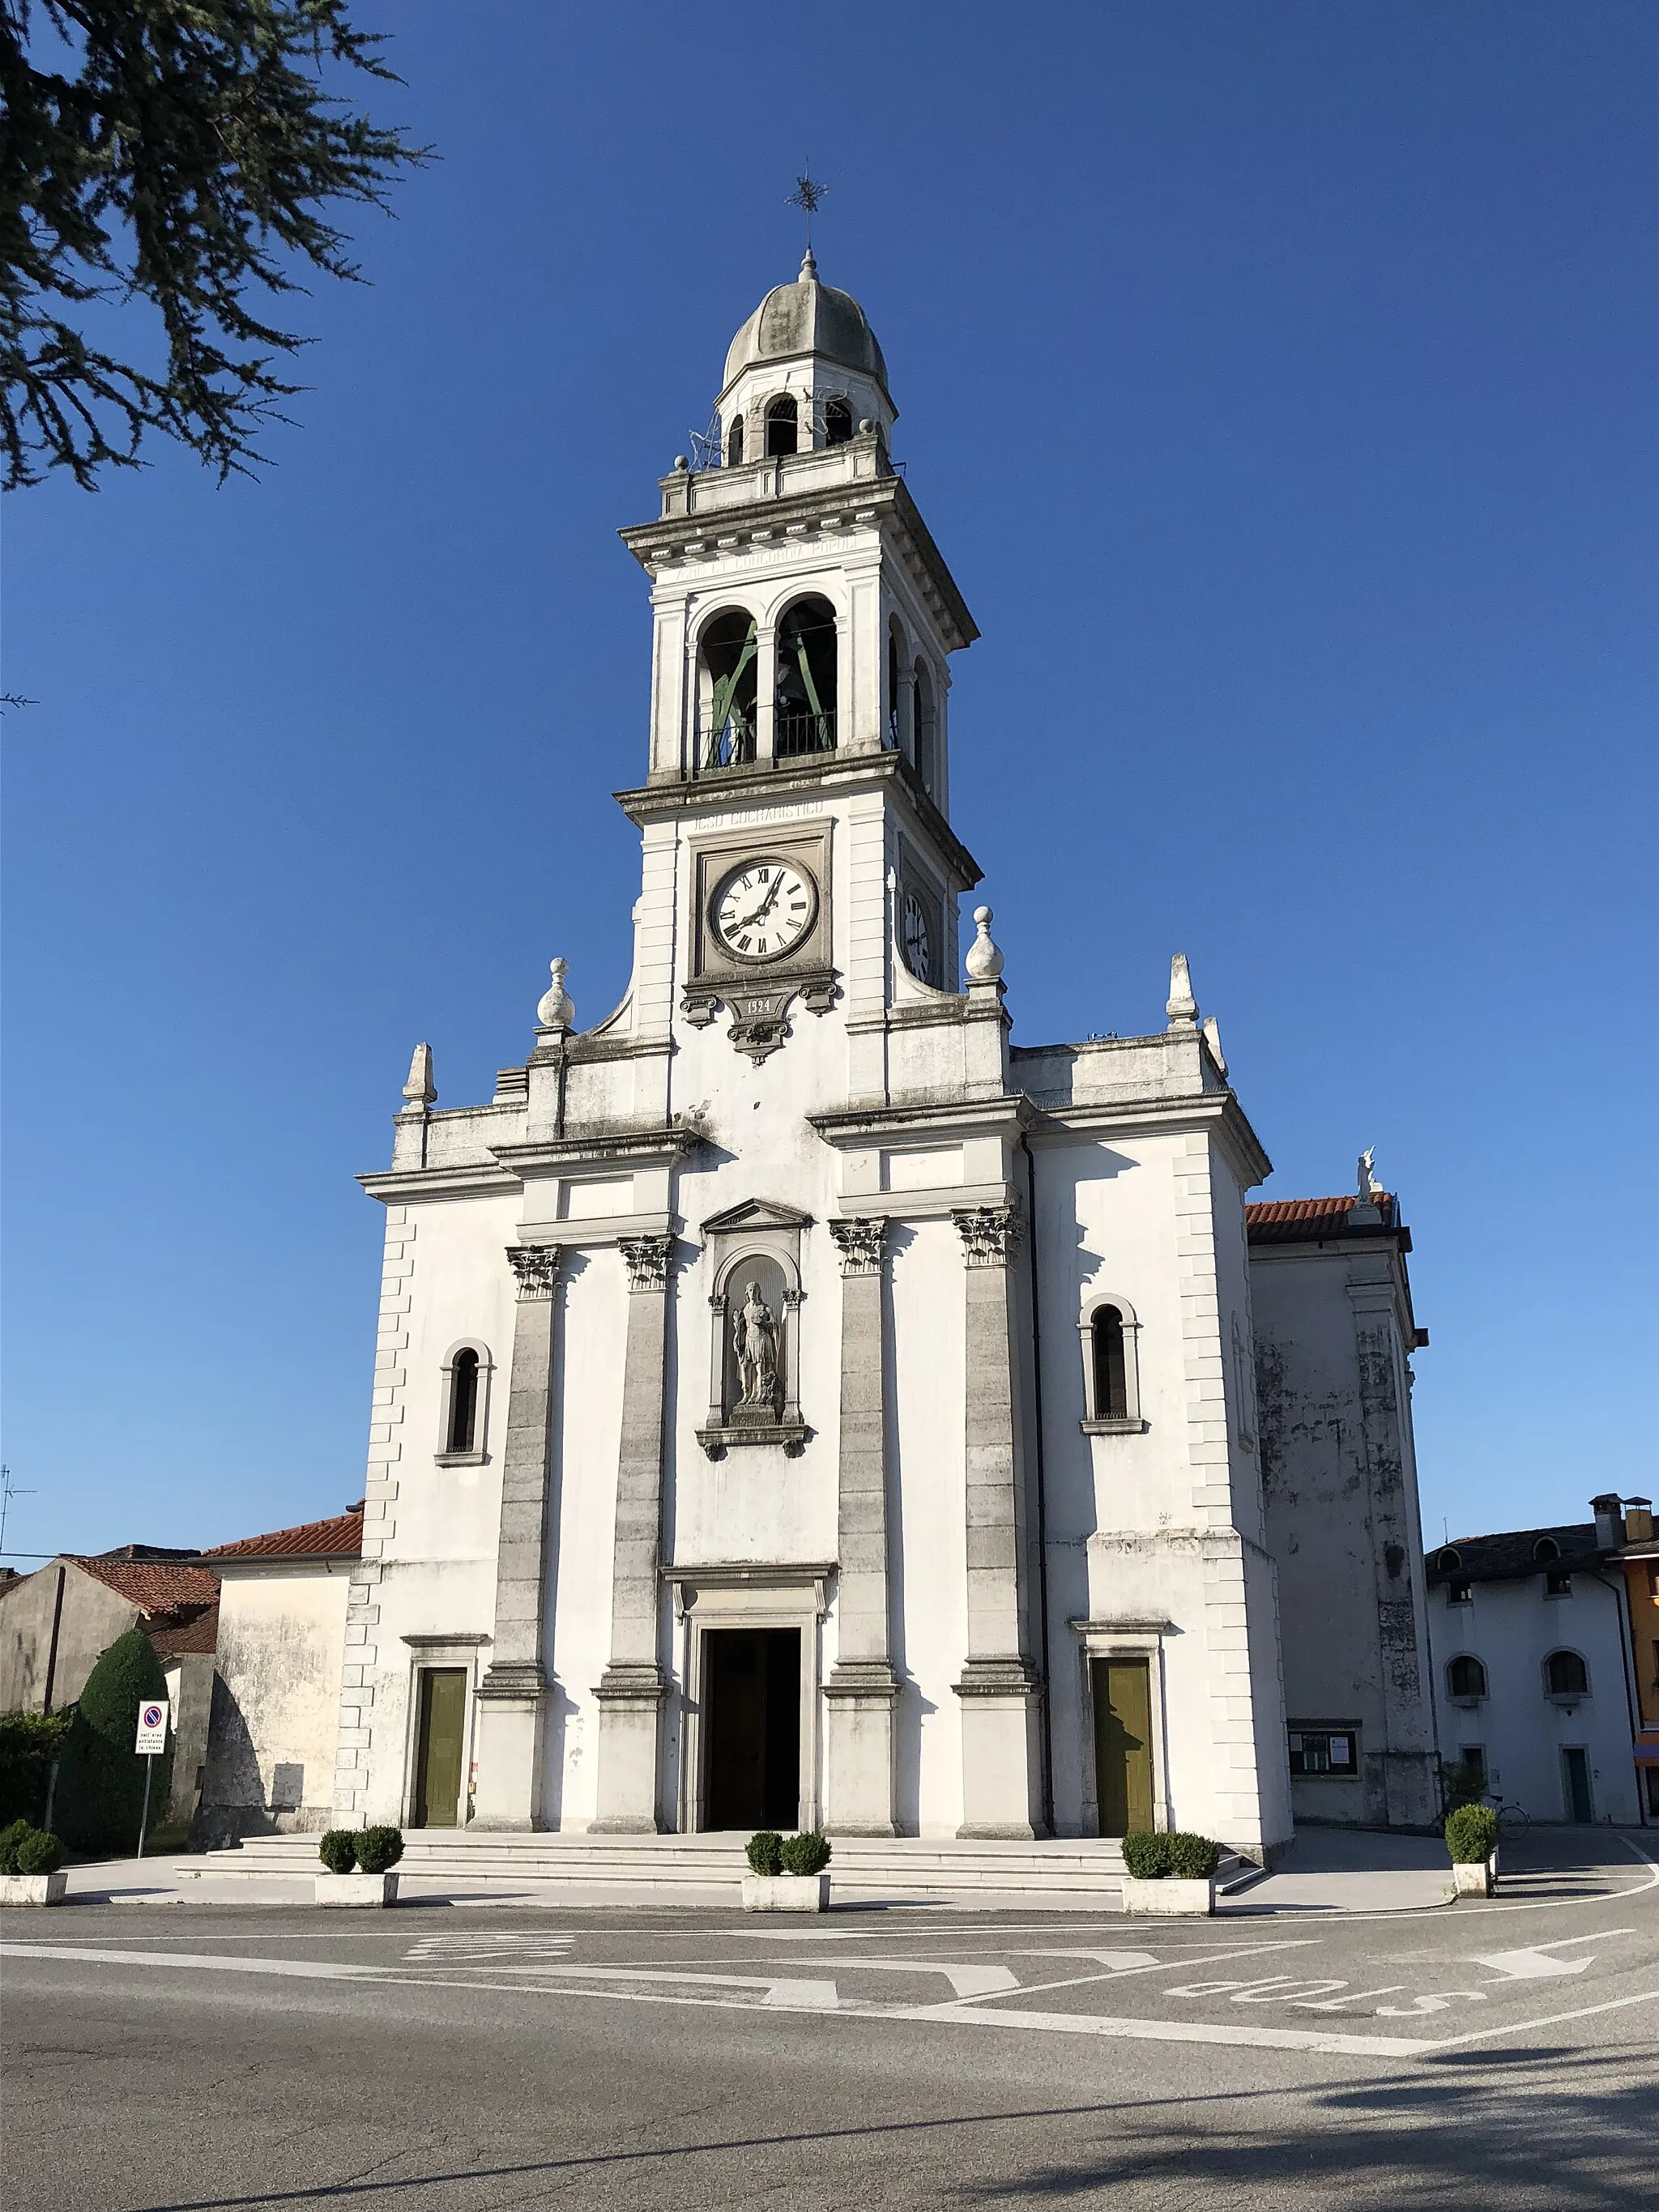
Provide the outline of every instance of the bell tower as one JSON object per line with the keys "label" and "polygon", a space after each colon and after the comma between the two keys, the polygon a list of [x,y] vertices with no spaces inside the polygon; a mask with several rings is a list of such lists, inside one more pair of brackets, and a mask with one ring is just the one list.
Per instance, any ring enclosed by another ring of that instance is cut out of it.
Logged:
{"label": "bell tower", "polygon": [[890,451],[896,415],[881,349],[857,301],[821,281],[810,248],[795,282],[774,288],[738,331],[727,353],[705,466],[680,457],[661,483],[659,518],[620,534],[651,580],[654,631],[648,760],[644,786],[617,795],[646,834],[645,932],[673,936],[672,1016],[700,1029],[728,1017],[732,1044],[757,1060],[784,1046],[800,1012],[874,1012],[915,983],[926,993],[957,990],[957,901],[979,872],[950,829],[949,661],[978,631]]}

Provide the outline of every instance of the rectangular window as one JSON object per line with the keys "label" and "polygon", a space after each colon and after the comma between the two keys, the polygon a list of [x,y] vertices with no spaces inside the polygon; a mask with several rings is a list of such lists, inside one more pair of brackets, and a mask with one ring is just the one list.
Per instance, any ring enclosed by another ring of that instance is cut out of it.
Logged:
{"label": "rectangular window", "polygon": [[1465,1605],[1472,1602],[1470,1582],[1465,1580],[1449,1583],[1447,1586],[1447,1604],[1451,1605]]}
{"label": "rectangular window", "polygon": [[1488,1777],[1484,1746],[1478,1744],[1460,1746],[1460,1758],[1462,1764],[1474,1774],[1478,1776],[1482,1788],[1486,1786]]}
{"label": "rectangular window", "polygon": [[1289,1735],[1290,1768],[1293,1777],[1326,1776],[1336,1778],[1356,1778],[1358,1772],[1357,1732],[1302,1728],[1291,1729]]}
{"label": "rectangular window", "polygon": [[1571,1595],[1572,1578],[1570,1571],[1557,1569],[1547,1571],[1546,1577],[1546,1595],[1551,1597],[1568,1597]]}

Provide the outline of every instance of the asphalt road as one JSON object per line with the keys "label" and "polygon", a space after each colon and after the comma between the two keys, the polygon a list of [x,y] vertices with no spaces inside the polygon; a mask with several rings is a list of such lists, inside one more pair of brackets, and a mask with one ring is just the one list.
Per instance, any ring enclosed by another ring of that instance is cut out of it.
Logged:
{"label": "asphalt road", "polygon": [[1232,1911],[1208,1924],[1036,1911],[850,1911],[796,1923],[714,1911],[413,1907],[373,1916],[261,1909],[95,1907],[1,1916],[6,2079],[5,2203],[17,2212],[127,2212],[309,2205],[452,2211],[529,2205],[830,2208],[1110,2203],[1117,2212],[1223,2208],[1636,2208],[1659,2204],[1659,1867],[1594,1837],[1575,1866],[1559,1841],[1534,1849],[1540,1869],[1500,1902],[1371,1917]]}

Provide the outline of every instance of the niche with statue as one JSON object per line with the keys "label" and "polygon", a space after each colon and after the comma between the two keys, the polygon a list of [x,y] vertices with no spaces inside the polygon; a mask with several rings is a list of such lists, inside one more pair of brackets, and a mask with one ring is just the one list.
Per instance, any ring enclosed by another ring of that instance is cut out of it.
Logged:
{"label": "niche with statue", "polygon": [[734,1446],[771,1445],[796,1455],[809,1435],[799,1406],[800,1241],[811,1217],[765,1200],[749,1200],[702,1224],[710,1284],[710,1394],[707,1424],[697,1431],[698,1440],[712,1459]]}

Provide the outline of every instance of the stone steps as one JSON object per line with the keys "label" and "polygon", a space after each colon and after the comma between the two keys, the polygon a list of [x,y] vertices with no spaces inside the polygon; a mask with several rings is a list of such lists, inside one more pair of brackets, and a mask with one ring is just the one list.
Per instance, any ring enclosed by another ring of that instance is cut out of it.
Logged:
{"label": "stone steps", "polygon": [[[735,1888],[746,1868],[742,1836],[591,1836],[584,1834],[418,1831],[407,1833],[400,1872],[410,1877],[453,1883],[530,1881],[672,1888]],[[993,1893],[1086,1896],[1097,1893],[1115,1907],[1123,1865],[1115,1839],[1066,1838],[1034,1842],[919,1838],[835,1838],[831,1872],[842,1889],[894,1895]],[[271,1877],[306,1875],[317,1866],[317,1838],[308,1834],[247,1839],[238,1850],[191,1859],[179,1871]],[[1220,1870],[1219,1887],[1226,1891],[1255,1876],[1255,1868],[1229,1855]]]}

